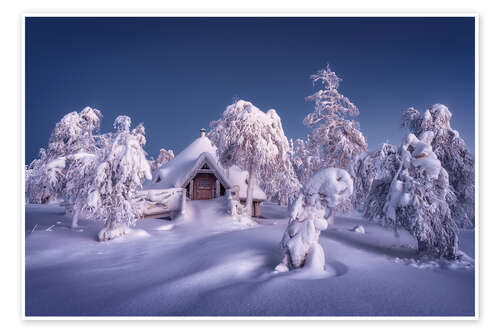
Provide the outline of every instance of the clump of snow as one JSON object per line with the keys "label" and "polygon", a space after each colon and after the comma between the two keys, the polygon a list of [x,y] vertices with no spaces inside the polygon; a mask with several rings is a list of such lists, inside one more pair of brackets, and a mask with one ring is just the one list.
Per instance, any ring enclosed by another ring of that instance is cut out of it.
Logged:
{"label": "clump of snow", "polygon": [[328,168],[320,170],[316,173],[307,181],[302,190],[302,191],[306,197],[311,203],[315,200],[319,199],[326,202],[326,207],[330,208],[334,208],[343,201],[349,198],[353,191],[353,182],[351,177],[345,170],[336,168]]}
{"label": "clump of snow", "polygon": [[107,226],[100,230],[96,238],[100,241],[106,241],[114,239],[120,237],[129,233],[131,229],[127,226],[123,224],[120,225],[115,227],[109,227]]}
{"label": "clump of snow", "polygon": [[429,179],[437,179],[441,170],[441,164],[430,144],[434,136],[433,132],[428,131],[421,134],[420,138],[417,138],[414,134],[410,133],[406,139],[406,141],[402,147],[407,151],[411,147],[413,151],[410,158],[409,154],[403,155],[403,163],[411,162],[413,166],[421,169]]}
{"label": "clump of snow", "polygon": [[352,230],[354,232],[364,234],[366,233],[365,228],[361,225],[357,225],[359,226],[355,226]]}

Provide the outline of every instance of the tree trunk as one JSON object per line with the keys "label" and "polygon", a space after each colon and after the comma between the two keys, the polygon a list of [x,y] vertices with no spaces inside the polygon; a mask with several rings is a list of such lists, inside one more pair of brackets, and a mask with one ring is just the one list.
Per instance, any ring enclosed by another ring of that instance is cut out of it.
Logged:
{"label": "tree trunk", "polygon": [[433,244],[427,240],[417,239],[418,245],[418,253],[421,255],[428,255],[435,258],[443,258],[449,260],[455,260],[460,256],[457,253],[458,244],[457,240],[454,238],[448,241],[444,240],[441,242],[444,244]]}
{"label": "tree trunk", "polygon": [[253,196],[254,189],[255,175],[255,168],[251,167],[249,171],[248,184],[247,189],[246,204],[245,209],[246,215],[251,217],[252,216]]}
{"label": "tree trunk", "polygon": [[105,224],[105,227],[99,231],[97,237],[99,241],[105,241],[114,239],[122,236],[128,233],[130,230],[126,224],[120,223],[114,220],[108,219]]}
{"label": "tree trunk", "polygon": [[79,209],[75,208],[74,209],[72,219],[72,223],[71,227],[73,228],[77,228],[79,227],[78,223],[79,215]]}

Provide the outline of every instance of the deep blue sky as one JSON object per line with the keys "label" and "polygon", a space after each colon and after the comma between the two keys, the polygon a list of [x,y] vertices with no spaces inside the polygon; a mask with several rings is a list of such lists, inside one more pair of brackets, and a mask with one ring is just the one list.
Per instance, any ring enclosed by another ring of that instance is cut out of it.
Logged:
{"label": "deep blue sky", "polygon": [[80,110],[87,105],[100,109],[104,116],[102,131],[110,131],[115,116],[122,114],[130,115],[134,125],[143,122],[146,128],[148,153],[156,157],[160,148],[173,149],[176,154],[200,134],[198,130],[218,118],[235,97],[249,100],[264,111],[275,107],[282,120],[286,136],[295,138],[305,137],[308,130],[301,122],[314,105],[303,99],[315,91],[309,76],[329,63],[343,80],[339,90],[360,108],[359,122],[371,150],[386,141],[399,144],[405,132],[399,128],[400,114],[411,105],[422,111],[434,103],[443,103],[453,111],[452,126],[458,130],[472,151],[474,147],[474,18],[382,18],[26,18],[26,162],[36,158],[40,147],[46,147],[50,133],[57,121],[66,113]]}

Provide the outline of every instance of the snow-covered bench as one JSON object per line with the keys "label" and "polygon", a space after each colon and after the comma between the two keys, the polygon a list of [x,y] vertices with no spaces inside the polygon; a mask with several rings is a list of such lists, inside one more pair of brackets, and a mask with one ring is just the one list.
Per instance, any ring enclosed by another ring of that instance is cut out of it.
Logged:
{"label": "snow-covered bench", "polygon": [[139,192],[136,198],[137,202],[141,205],[142,212],[145,217],[152,216],[158,217],[161,216],[168,216],[173,218],[184,213],[184,211],[186,196],[185,189],[181,188],[169,188],[171,189],[145,190]]}

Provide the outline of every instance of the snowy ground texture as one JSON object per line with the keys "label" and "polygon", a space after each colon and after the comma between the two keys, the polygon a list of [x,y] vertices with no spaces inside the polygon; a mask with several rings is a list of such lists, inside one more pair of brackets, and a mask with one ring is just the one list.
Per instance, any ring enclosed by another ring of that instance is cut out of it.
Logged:
{"label": "snowy ground texture", "polygon": [[[414,260],[416,243],[403,231],[397,239],[392,231],[357,217],[337,217],[334,224],[321,234],[320,242],[325,251],[327,270],[324,274],[302,271],[274,274],[273,269],[281,260],[280,241],[287,224],[286,208],[269,204],[263,206],[262,217],[256,225],[240,224],[222,215],[222,201],[215,200],[202,202],[188,202],[187,216],[175,222],[159,219],[147,219],[139,221],[136,228],[122,239],[101,243],[96,241],[96,234],[103,225],[90,221],[81,221],[81,229],[70,230],[71,220],[64,216],[63,209],[55,205],[27,205],[26,210],[26,316],[474,316],[474,266],[455,267],[439,262],[421,264]],[[461,250],[474,258],[474,230],[468,230],[461,233]],[[363,225],[365,233],[352,231],[358,225]]]}

